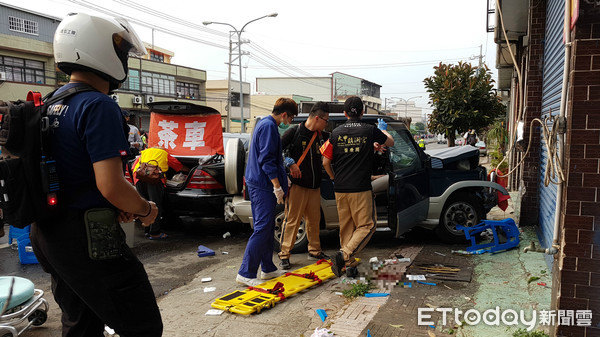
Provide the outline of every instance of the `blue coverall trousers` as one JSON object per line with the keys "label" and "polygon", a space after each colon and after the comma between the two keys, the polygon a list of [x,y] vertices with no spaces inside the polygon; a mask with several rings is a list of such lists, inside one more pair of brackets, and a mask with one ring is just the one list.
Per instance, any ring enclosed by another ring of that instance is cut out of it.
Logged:
{"label": "blue coverall trousers", "polygon": [[254,223],[254,230],[247,244],[242,263],[238,273],[240,275],[249,278],[256,278],[259,266],[263,269],[261,270],[266,273],[275,271],[277,268],[273,262],[274,230],[277,201],[273,191],[259,189],[248,186],[248,190],[251,203],[251,207]]}

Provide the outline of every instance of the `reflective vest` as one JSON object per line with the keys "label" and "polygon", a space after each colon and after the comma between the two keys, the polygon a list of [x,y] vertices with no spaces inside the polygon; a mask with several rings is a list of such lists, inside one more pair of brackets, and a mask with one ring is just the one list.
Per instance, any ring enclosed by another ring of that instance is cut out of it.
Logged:
{"label": "reflective vest", "polygon": [[425,148],[425,143],[424,139],[420,139],[418,142],[419,147],[424,148]]}

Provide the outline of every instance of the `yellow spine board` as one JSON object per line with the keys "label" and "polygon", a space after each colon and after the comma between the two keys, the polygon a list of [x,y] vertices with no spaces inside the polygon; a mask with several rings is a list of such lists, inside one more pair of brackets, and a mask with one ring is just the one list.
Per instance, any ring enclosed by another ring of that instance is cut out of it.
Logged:
{"label": "yellow spine board", "polygon": [[[282,297],[275,294],[265,293],[260,291],[248,289],[244,290],[238,290],[216,299],[211,305],[214,308],[238,314],[247,315],[254,313],[260,313],[263,308],[269,309],[281,300],[320,283],[335,276],[330,268],[331,264],[327,261],[319,261],[315,263],[295,270],[273,279],[264,282],[255,287],[267,290],[271,290],[279,283],[283,284]],[[301,276],[306,274],[308,277]]]}

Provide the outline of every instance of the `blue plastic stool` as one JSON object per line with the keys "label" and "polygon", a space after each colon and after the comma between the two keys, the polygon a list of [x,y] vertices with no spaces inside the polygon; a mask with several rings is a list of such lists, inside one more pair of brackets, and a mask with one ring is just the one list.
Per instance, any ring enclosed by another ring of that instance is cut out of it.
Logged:
{"label": "blue plastic stool", "polygon": [[30,240],[29,233],[27,233],[17,238],[18,250],[19,259],[22,264],[37,264],[39,263],[33,251]]}
{"label": "blue plastic stool", "polygon": [[[471,246],[465,249],[469,252],[489,252],[493,253],[510,249],[518,246],[520,241],[519,238],[519,230],[512,218],[508,218],[500,221],[490,220],[484,220],[477,225],[472,227],[456,226],[457,230],[463,230],[467,240],[471,240]],[[476,235],[488,229],[492,230],[493,236],[493,241],[488,243],[476,244]],[[498,230],[500,230],[507,236],[505,241],[501,243],[498,234]]]}
{"label": "blue plastic stool", "polygon": [[25,234],[29,235],[31,225],[29,225],[22,229],[16,227],[10,226],[9,229],[8,244],[11,245],[13,244],[13,238],[15,241],[19,237]]}

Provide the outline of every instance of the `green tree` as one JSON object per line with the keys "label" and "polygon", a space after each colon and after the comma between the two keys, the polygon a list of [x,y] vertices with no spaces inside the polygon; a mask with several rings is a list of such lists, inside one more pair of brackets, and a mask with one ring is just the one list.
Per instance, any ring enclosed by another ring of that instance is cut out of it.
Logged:
{"label": "green tree", "polygon": [[460,136],[470,129],[475,129],[478,133],[492,123],[499,116],[505,112],[505,107],[493,89],[493,81],[491,77],[491,73],[487,67],[480,69],[468,63],[460,62],[456,65],[439,63],[434,69],[434,75],[424,80],[426,89],[429,94],[430,103],[434,108],[428,122],[430,132],[445,135],[448,140],[448,146],[454,146],[456,131]]}
{"label": "green tree", "polygon": [[421,122],[418,122],[414,124],[414,129],[420,132],[426,131],[425,130],[425,124]]}

